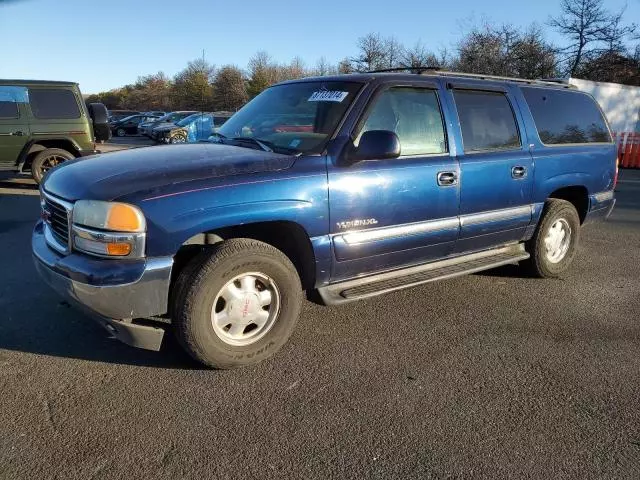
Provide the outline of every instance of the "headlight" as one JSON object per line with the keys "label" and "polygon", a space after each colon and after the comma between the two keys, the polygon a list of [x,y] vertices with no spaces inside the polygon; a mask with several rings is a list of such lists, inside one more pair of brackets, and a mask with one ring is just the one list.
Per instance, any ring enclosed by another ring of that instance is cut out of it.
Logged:
{"label": "headlight", "polygon": [[138,258],[144,256],[146,223],[143,213],[136,207],[125,203],[88,200],[81,200],[75,203],[73,210],[73,224],[72,229],[73,247],[78,250],[100,256],[134,257]]}

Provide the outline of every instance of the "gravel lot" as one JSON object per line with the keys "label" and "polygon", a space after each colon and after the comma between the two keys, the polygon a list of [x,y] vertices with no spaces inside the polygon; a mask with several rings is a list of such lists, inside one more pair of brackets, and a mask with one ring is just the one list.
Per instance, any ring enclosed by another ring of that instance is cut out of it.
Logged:
{"label": "gravel lot", "polygon": [[138,351],[109,339],[97,325],[67,306],[37,278],[31,259],[29,237],[38,213],[38,194],[28,180],[0,180],[0,479],[167,478],[507,478],[640,478],[640,172],[622,171],[617,207],[608,223],[585,226],[574,269],[559,281],[524,278],[515,266],[425,286],[342,307],[323,307],[307,302],[299,325],[288,345],[270,361],[243,370],[220,372],[200,369],[170,341],[160,353]]}

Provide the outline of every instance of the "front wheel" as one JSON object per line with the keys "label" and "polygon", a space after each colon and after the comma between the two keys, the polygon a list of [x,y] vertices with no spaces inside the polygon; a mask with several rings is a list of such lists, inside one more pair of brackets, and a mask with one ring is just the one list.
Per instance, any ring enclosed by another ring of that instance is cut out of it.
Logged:
{"label": "front wheel", "polygon": [[527,263],[528,269],[536,276],[544,278],[554,278],[559,276],[568,269],[575,255],[580,233],[580,220],[574,205],[567,201],[558,199],[551,199],[546,202],[540,222],[531,240],[527,241],[526,248],[531,256]]}
{"label": "front wheel", "polygon": [[256,363],[269,357],[279,350],[291,335],[299,316],[302,302],[302,289],[296,269],[288,258],[280,251],[265,243],[249,239],[233,239],[223,242],[204,252],[189,263],[178,276],[172,297],[172,316],[178,341],[193,358],[210,367],[228,369]]}

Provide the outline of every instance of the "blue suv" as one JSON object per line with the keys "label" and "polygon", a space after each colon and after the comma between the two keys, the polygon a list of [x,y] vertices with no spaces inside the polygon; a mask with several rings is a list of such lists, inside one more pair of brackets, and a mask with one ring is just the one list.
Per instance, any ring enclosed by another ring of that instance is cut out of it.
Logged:
{"label": "blue suv", "polygon": [[300,313],[304,291],[317,292],[326,304],[338,304],[516,262],[540,277],[557,277],[566,271],[574,258],[583,223],[608,216],[614,205],[614,189],[617,178],[616,148],[603,113],[592,97],[561,84],[440,72],[356,74],[289,81],[270,87],[232,116],[206,143],[128,150],[66,162],[48,173],[41,187],[42,218],[33,231],[32,246],[36,266],[43,278],[60,293],[84,307],[120,340],[138,347],[159,350],[166,329],[172,328],[181,344],[197,360],[215,368],[233,368],[268,358],[288,340]]}

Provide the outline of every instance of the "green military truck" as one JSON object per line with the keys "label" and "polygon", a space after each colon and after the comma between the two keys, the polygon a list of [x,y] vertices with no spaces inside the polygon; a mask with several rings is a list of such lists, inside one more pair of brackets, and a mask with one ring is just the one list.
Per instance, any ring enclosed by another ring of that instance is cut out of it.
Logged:
{"label": "green military truck", "polygon": [[30,171],[35,181],[39,184],[47,170],[66,160],[97,153],[94,142],[108,140],[111,134],[108,124],[107,109],[100,103],[85,105],[77,83],[69,82],[26,80],[0,80],[0,170],[10,170],[22,173]]}

